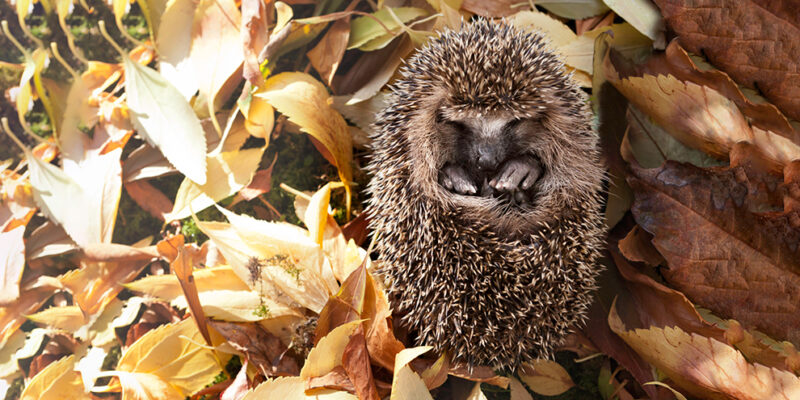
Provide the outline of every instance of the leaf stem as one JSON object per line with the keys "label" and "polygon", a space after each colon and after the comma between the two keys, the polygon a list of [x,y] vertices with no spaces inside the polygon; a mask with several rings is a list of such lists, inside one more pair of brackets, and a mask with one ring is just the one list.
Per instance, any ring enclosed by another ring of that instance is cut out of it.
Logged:
{"label": "leaf stem", "polygon": [[7,117],[3,117],[1,121],[3,130],[24,152],[28,152],[28,149],[13,133],[9,126]]}
{"label": "leaf stem", "polygon": [[128,56],[126,52],[116,43],[108,33],[105,26],[105,21],[100,20],[98,24],[99,29],[102,35],[120,54],[123,58]]}
{"label": "leaf stem", "polygon": [[81,78],[77,73],[67,62],[61,55],[58,49],[57,42],[51,42],[50,45],[52,52],[54,56],[71,75],[76,81]]}

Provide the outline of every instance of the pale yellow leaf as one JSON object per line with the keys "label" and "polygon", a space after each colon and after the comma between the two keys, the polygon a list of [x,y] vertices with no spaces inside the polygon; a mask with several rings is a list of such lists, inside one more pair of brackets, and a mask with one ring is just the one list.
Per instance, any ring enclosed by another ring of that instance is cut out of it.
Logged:
{"label": "pale yellow leaf", "polygon": [[392,383],[391,400],[404,400],[433,399],[424,382],[417,373],[412,370],[408,364],[414,359],[431,350],[432,346],[421,346],[402,350],[395,356],[394,375]]}
{"label": "pale yellow leaf", "polygon": [[623,23],[600,28],[586,32],[574,41],[559,47],[557,51],[564,55],[567,64],[581,71],[591,74],[593,73],[593,67],[594,47],[595,39],[601,34],[609,31],[613,32],[613,37],[609,38],[609,42],[612,47],[627,57],[634,59],[640,59],[642,54],[649,54],[652,46],[652,41],[648,38],[637,31],[629,23]]}
{"label": "pale yellow leaf", "polygon": [[265,148],[263,147],[221,153],[217,155],[207,157],[207,182],[201,186],[189,179],[184,179],[176,195],[173,210],[165,217],[167,222],[188,217],[193,212],[197,213],[219,201],[234,194],[249,184],[258,167]]}
{"label": "pale yellow leaf", "polygon": [[[215,267],[195,270],[193,273],[195,284],[199,292],[214,290],[230,290],[234,291],[245,290],[249,290],[249,286],[236,275],[230,266],[219,266]],[[150,275],[136,281],[124,285],[127,289],[138,292],[144,293],[168,302],[172,301],[184,295],[177,277],[173,274],[165,274],[163,275]]]}
{"label": "pale yellow leaf", "polygon": [[[265,139],[267,146],[274,126],[274,108],[265,100],[259,96],[250,95],[247,107],[242,109],[245,119],[244,125],[247,131],[253,136]],[[256,93],[263,90],[259,89]]]}
{"label": "pale yellow leaf", "polygon": [[603,2],[625,21],[629,23],[641,33],[660,45],[656,48],[663,49],[665,39],[664,34],[665,29],[663,20],[660,12],[656,5],[650,0],[603,0]]}
{"label": "pale yellow leaf", "polygon": [[547,396],[554,396],[564,393],[575,385],[568,373],[561,365],[553,361],[538,359],[529,364],[525,364],[519,375],[520,379],[527,384],[530,389],[536,393]]}
{"label": "pale yellow leaf", "polygon": [[23,391],[20,397],[21,400],[56,399],[71,400],[85,399],[89,397],[84,391],[84,387],[79,374],[74,371],[75,359],[75,355],[70,355],[50,364],[34,376]]}
{"label": "pale yellow leaf", "polygon": [[303,221],[309,229],[309,235],[318,245],[322,246],[325,231],[329,216],[328,210],[331,194],[332,184],[329,183],[325,185],[313,195],[306,210]]}
{"label": "pale yellow leaf", "polygon": [[122,400],[182,400],[186,397],[181,392],[158,376],[146,373],[137,373],[123,372],[116,375],[119,379],[122,387]]}
{"label": "pale yellow leaf", "polygon": [[222,106],[242,79],[240,69],[244,60],[244,51],[240,32],[241,14],[234,0],[201,0],[195,13],[192,31],[192,40],[190,56],[195,78],[200,82],[199,87],[200,94],[209,105],[209,114],[213,117],[215,110]]}
{"label": "pale yellow leaf", "polygon": [[0,379],[10,380],[16,376],[21,374],[16,356],[17,350],[23,347],[26,341],[26,334],[22,331],[16,330],[0,348]]}
{"label": "pale yellow leaf", "polygon": [[277,15],[275,26],[273,29],[273,33],[278,32],[284,28],[289,22],[293,16],[293,11],[290,6],[285,3],[280,1],[275,1],[276,16]]}
{"label": "pale yellow leaf", "polygon": [[194,69],[190,55],[192,44],[192,27],[195,11],[199,3],[192,0],[170,0],[161,18],[161,23],[157,31],[155,44],[159,55],[159,71],[165,78],[171,82],[186,100],[191,99],[198,90],[200,80],[195,78]]}
{"label": "pale yellow leaf", "polygon": [[306,379],[325,375],[336,367],[342,364],[342,359],[345,348],[350,341],[350,337],[360,325],[362,321],[351,321],[351,322],[338,326],[319,341],[315,347],[310,351],[300,374],[301,379]]}
{"label": "pale yellow leaf", "polygon": [[266,100],[281,113],[287,116],[290,121],[300,126],[301,130],[308,133],[321,143],[331,154],[336,163],[340,178],[345,185],[348,195],[347,202],[349,211],[350,195],[349,183],[352,179],[352,140],[347,125],[342,116],[331,107],[332,99],[324,85],[307,74],[296,72],[285,72],[269,78],[265,84],[263,91],[255,95]]}
{"label": "pale yellow leaf", "polygon": [[356,400],[357,397],[347,392],[330,390],[315,390],[313,395],[305,395],[306,379],[299,377],[282,377],[265,381],[258,386],[247,393],[241,400],[283,399],[284,400],[302,400],[306,399],[321,400]]}
{"label": "pale yellow leaf", "polygon": [[[199,300],[207,317],[225,321],[238,322],[245,322],[258,321],[267,317],[271,318],[283,316],[299,316],[303,314],[297,309],[275,301],[252,290],[208,290],[199,293]],[[189,308],[184,297],[180,296],[171,302],[171,305],[183,309]],[[264,307],[269,315],[262,315],[258,312]]]}
{"label": "pale yellow leaf", "polygon": [[[126,372],[137,373],[132,378],[135,383],[147,385],[154,383],[155,379],[146,375],[155,375],[158,379],[171,386],[176,388],[181,396],[188,396],[206,386],[221,370],[219,361],[212,350],[205,347],[205,342],[193,319],[187,319],[177,323],[165,325],[150,331],[141,337],[122,354],[117,367],[117,372]],[[124,386],[125,381],[121,379]]]}
{"label": "pale yellow leaf", "polygon": [[79,306],[72,306],[52,307],[34,314],[28,316],[29,319],[37,323],[43,324],[53,328],[64,330],[70,332],[76,331],[89,322],[85,317]]}

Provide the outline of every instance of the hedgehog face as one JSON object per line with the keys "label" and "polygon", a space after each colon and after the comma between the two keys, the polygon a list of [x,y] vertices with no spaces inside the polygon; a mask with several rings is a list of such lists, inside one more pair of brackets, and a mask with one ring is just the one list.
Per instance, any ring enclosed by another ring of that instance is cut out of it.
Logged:
{"label": "hedgehog face", "polygon": [[567,74],[563,62],[549,50],[539,34],[519,32],[504,24],[480,23],[469,31],[455,32],[433,39],[410,60],[397,87],[404,97],[393,99],[395,109],[389,110],[396,119],[398,138],[407,144],[411,160],[409,181],[434,201],[458,208],[494,227],[501,234],[552,221],[554,210],[569,208],[582,193],[596,192],[604,173],[596,158],[597,135],[593,131],[586,96]]}

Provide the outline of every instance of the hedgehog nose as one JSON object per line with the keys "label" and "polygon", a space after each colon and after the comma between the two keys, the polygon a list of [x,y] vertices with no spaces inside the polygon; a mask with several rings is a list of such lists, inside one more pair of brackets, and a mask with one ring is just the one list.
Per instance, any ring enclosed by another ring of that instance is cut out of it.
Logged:
{"label": "hedgehog nose", "polygon": [[490,150],[482,149],[478,153],[477,166],[479,170],[486,171],[490,171],[496,169],[499,163],[499,156]]}

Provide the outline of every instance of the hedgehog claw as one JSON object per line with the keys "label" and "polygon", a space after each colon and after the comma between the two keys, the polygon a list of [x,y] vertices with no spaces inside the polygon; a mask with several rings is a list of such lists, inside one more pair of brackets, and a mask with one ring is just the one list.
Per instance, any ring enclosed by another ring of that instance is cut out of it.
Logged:
{"label": "hedgehog claw", "polygon": [[508,192],[519,190],[528,190],[537,182],[541,175],[542,171],[540,164],[535,158],[528,156],[523,156],[506,161],[496,176],[490,181],[490,185],[496,190]]}
{"label": "hedgehog claw", "polygon": [[466,171],[462,168],[452,164],[450,164],[441,169],[439,176],[439,183],[448,190],[464,195],[473,195],[477,193],[477,188],[468,175]]}

